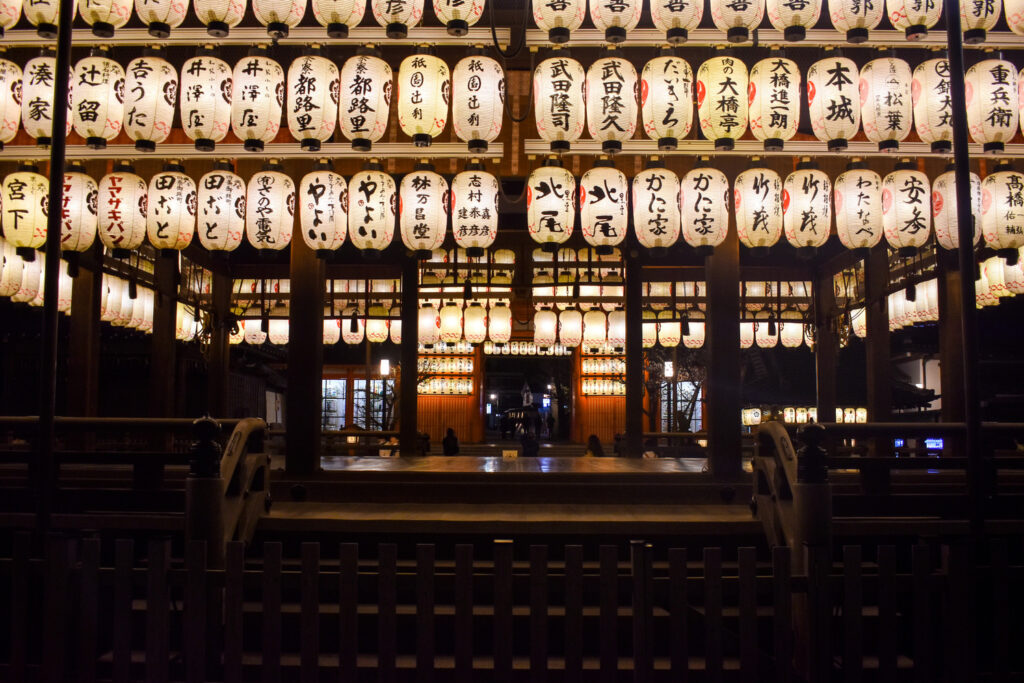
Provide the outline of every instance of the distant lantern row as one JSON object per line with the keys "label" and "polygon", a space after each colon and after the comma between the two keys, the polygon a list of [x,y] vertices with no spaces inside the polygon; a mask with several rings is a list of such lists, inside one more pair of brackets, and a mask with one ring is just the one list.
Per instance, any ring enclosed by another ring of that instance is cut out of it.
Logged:
{"label": "distant lantern row", "polygon": [[[0,297],[6,297],[17,303],[26,303],[33,307],[43,306],[45,274],[45,265],[43,259],[25,260],[16,251],[15,247],[5,240],[0,239]],[[71,309],[72,281],[68,271],[68,263],[61,261],[58,282],[58,311],[68,315]]]}
{"label": "distant lantern row", "polygon": [[[341,317],[326,316],[323,321],[322,342],[327,345],[333,345],[341,341],[348,345],[362,344],[364,340],[376,343],[390,341],[398,346],[402,342],[402,327],[400,317],[387,320],[368,319],[361,317],[354,307],[341,312]],[[285,345],[289,342],[290,323],[288,318],[277,317],[265,320],[250,318],[239,320],[236,328],[232,330],[228,340],[232,344],[247,344],[257,346],[268,342],[274,345]],[[393,313],[398,314],[397,308]]]}

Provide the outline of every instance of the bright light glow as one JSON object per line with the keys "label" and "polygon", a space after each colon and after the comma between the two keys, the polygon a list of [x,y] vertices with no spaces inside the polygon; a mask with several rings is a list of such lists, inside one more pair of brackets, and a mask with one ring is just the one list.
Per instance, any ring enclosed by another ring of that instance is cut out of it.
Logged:
{"label": "bright light glow", "polygon": [[380,362],[380,374],[383,378],[389,376],[390,372],[390,361],[386,358],[382,358]]}
{"label": "bright light glow", "polygon": [[664,377],[667,379],[672,379],[675,374],[674,369],[674,365],[673,361],[666,360],[664,363]]}

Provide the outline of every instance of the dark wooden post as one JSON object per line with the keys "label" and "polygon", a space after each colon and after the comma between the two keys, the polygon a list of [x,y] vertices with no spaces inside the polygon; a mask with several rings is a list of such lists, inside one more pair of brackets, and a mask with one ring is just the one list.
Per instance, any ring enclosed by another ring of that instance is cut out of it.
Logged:
{"label": "dark wooden post", "polygon": [[290,315],[286,407],[286,470],[289,474],[308,475],[319,470],[321,443],[322,377],[323,351],[323,316],[325,291],[323,263],[302,239],[294,239],[290,246]]}
{"label": "dark wooden post", "polygon": [[[890,281],[888,245],[884,241],[871,249],[865,261],[865,288],[867,401],[868,421],[873,422],[887,422],[891,420],[892,403],[891,396],[891,356],[887,290]],[[887,439],[880,438],[875,441],[873,451],[876,456],[887,456],[891,449]]]}
{"label": "dark wooden post", "polygon": [[228,393],[230,366],[230,344],[229,340],[231,329],[230,312],[232,285],[232,278],[225,268],[225,272],[213,272],[212,292],[213,326],[210,344],[208,375],[208,413],[215,418],[228,418],[233,416],[228,414]]}
{"label": "dark wooden post", "polygon": [[836,394],[838,341],[833,318],[836,309],[832,273],[816,272],[813,288],[815,344],[817,411],[819,422],[829,422],[833,420],[837,401]]}
{"label": "dark wooden post", "polygon": [[[97,415],[100,335],[100,309],[102,276],[97,262],[95,270],[81,268],[72,285],[72,307],[70,319],[70,340],[67,397],[68,415],[90,417]],[[103,252],[98,246],[92,250],[93,254]]]}
{"label": "dark wooden post", "polygon": [[706,429],[709,447],[709,468],[717,480],[734,480],[740,478],[742,471],[741,400],[741,355],[739,335],[740,304],[739,297],[740,270],[739,265],[739,243],[735,230],[730,230],[726,238],[706,260],[707,302],[706,344],[708,349]]}
{"label": "dark wooden post", "polygon": [[154,277],[156,287],[154,305],[154,317],[153,332],[151,336],[150,371],[150,409],[152,417],[168,418],[175,416],[176,342],[177,291],[178,285],[178,255],[166,256],[159,254],[156,259]]}
{"label": "dark wooden post", "polygon": [[632,457],[638,457],[642,454],[643,434],[644,374],[644,354],[642,344],[642,293],[643,285],[640,265],[633,256],[627,256],[625,267],[626,361],[625,412],[625,453]]}
{"label": "dark wooden post", "polygon": [[399,453],[404,456],[414,455],[418,452],[417,417],[418,375],[417,369],[418,353],[418,263],[410,259],[403,265],[401,286],[402,290],[401,302],[402,342],[400,350],[399,409]]}
{"label": "dark wooden post", "polygon": [[958,268],[956,252],[937,249],[938,293],[939,319],[940,384],[941,416],[943,422],[963,422],[965,413],[963,382],[963,344],[961,328],[962,309],[960,294],[960,284],[961,274]]}

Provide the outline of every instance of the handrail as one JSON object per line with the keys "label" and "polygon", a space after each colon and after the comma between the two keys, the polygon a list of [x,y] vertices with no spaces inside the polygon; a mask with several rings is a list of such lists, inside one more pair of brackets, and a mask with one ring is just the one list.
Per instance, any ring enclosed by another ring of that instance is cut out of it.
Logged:
{"label": "handrail", "polygon": [[[115,427],[160,428],[191,429],[195,418],[100,417],[73,417],[64,416],[55,418],[55,423],[58,427],[70,429],[87,429]],[[0,416],[0,426],[27,426],[39,424],[39,416]],[[216,420],[222,425],[233,427],[243,419],[250,418],[229,418]]]}

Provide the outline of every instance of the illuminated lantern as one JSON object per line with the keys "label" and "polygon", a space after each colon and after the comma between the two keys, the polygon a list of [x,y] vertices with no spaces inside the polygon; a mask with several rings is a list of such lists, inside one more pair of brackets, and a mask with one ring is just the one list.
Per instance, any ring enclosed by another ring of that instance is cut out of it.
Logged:
{"label": "illuminated lantern", "polygon": [[781,313],[779,325],[779,338],[783,347],[788,348],[798,348],[803,344],[804,336],[804,325],[802,316],[799,312],[792,310],[786,310]]}
{"label": "illuminated lantern", "polygon": [[482,15],[485,5],[485,0],[471,0],[467,3],[463,0],[433,0],[433,6],[434,12],[439,21],[445,24],[448,34],[454,36],[463,36],[467,34],[470,27],[476,24]]}
{"label": "illuminated lantern", "polygon": [[232,68],[216,56],[213,48],[200,50],[200,54],[186,61],[182,68],[181,79],[180,116],[184,133],[193,140],[197,151],[213,151],[217,142],[223,140],[231,126]]}
{"label": "illuminated lantern", "polygon": [[576,180],[569,171],[556,165],[546,165],[532,171],[527,182],[527,224],[531,237],[546,250],[552,251],[571,237],[574,227],[574,207],[576,191]]}
{"label": "illuminated lantern", "polygon": [[481,164],[467,164],[466,170],[456,175],[453,179],[451,187],[451,210],[453,235],[458,246],[465,249],[470,257],[482,256],[485,249],[492,245],[496,237],[498,226],[499,186],[495,176],[485,171]]}
{"label": "illuminated lantern", "polygon": [[867,320],[866,313],[864,308],[858,308],[850,311],[850,317],[852,329],[855,336],[862,339],[867,337]]}
{"label": "illuminated lantern", "polygon": [[[683,328],[683,333],[682,340],[685,347],[691,349],[698,349],[703,347],[705,339],[705,323],[703,319],[695,320],[691,318]],[[696,315],[691,312],[691,316]]]}
{"label": "illuminated lantern", "polygon": [[429,349],[439,342],[439,325],[437,308],[433,305],[428,303],[423,303],[418,312],[418,343]]}
{"label": "illuminated lantern", "polygon": [[266,26],[268,35],[276,40],[289,36],[289,28],[297,26],[305,15],[307,0],[252,0],[252,7],[255,17],[262,25]]}
{"label": "illuminated lantern", "polygon": [[424,0],[370,0],[370,4],[373,15],[379,25],[385,27],[387,38],[399,39],[407,37],[409,27],[418,25],[422,18],[424,6]]}
{"label": "illuminated lantern", "polygon": [[[20,303],[29,303],[35,300],[40,291],[42,291],[44,280],[44,269],[45,263],[44,259],[41,258],[30,261],[24,261],[21,273],[21,280],[18,291],[11,297],[12,301]],[[130,304],[128,304],[128,312],[130,318]]]}
{"label": "illuminated lantern", "polygon": [[644,131],[649,138],[657,140],[659,150],[673,150],[677,148],[678,139],[686,137],[692,127],[693,113],[692,101],[693,75],[689,64],[683,59],[670,55],[658,57],[647,62],[642,71],[640,89],[642,120]]}
{"label": "illuminated lantern", "polygon": [[447,120],[451,86],[449,69],[443,60],[426,52],[430,48],[419,48],[418,53],[405,58],[400,65],[398,77],[398,119],[402,131],[411,137],[415,146],[430,146],[432,139],[443,133]]}
{"label": "illuminated lantern", "polygon": [[622,142],[631,139],[636,128],[638,109],[637,96],[638,82],[636,70],[630,62],[623,58],[613,56],[599,59],[592,63],[587,72],[585,89],[588,130],[592,138],[602,143],[602,150],[609,155],[622,151]]}
{"label": "illuminated lantern", "polygon": [[115,29],[123,27],[131,17],[133,4],[132,0],[87,0],[80,9],[81,16],[92,28],[92,33],[99,37],[108,38],[113,37]]}
{"label": "illuminated lantern", "polygon": [[661,167],[652,166],[634,176],[632,189],[633,209],[633,224],[638,241],[646,248],[661,253],[676,243],[679,237],[681,228],[680,203],[680,181],[677,175],[671,170]]}
{"label": "illuminated lantern", "polygon": [[321,143],[332,139],[338,121],[339,71],[332,61],[321,56],[316,52],[293,61],[288,70],[287,89],[289,96],[287,111],[288,128],[294,138],[300,141],[302,149],[310,151],[320,151]]}
{"label": "illuminated lantern", "polygon": [[365,13],[366,0],[311,0],[311,6],[314,16],[321,26],[326,27],[327,35],[332,38],[347,38],[349,34],[349,29],[358,26],[362,20]]}
{"label": "illuminated lantern", "polygon": [[193,0],[193,8],[197,17],[207,28],[207,33],[214,37],[226,37],[229,33],[230,29],[238,25],[243,18],[246,10],[246,0]]}
{"label": "illuminated lantern", "polygon": [[613,347],[616,352],[620,352],[624,350],[626,338],[626,317],[625,312],[621,306],[616,306],[613,310],[608,313],[608,321],[607,340]]}
{"label": "illuminated lantern", "polygon": [[286,345],[289,340],[289,333],[290,327],[288,318],[275,318],[268,320],[268,337],[271,344],[276,345]]}
{"label": "illuminated lantern", "polygon": [[583,318],[581,313],[575,309],[562,310],[559,314],[559,341],[564,347],[575,348],[581,344],[583,337]]}
{"label": "illuminated lantern", "polygon": [[[60,0],[37,0],[33,2],[24,3],[22,9],[24,16],[37,30],[38,36],[48,39],[57,39]],[[71,17],[73,22],[77,10],[78,0],[72,0]]]}
{"label": "illuminated lantern", "polygon": [[170,30],[181,25],[186,15],[188,7],[188,0],[135,0],[135,6],[136,14],[143,23],[147,25],[148,33],[152,36],[158,38],[167,38],[170,34]]}
{"label": "illuminated lantern", "polygon": [[587,75],[579,61],[556,53],[556,56],[545,60],[536,67],[533,78],[534,111],[538,134],[548,142],[552,152],[563,152],[571,149],[571,143],[579,140],[584,128],[585,116],[584,88]]}
{"label": "illuminated lantern", "polygon": [[64,177],[61,217],[61,250],[72,252],[83,252],[89,249],[95,241],[97,230],[97,216],[98,186],[94,179],[85,173],[82,165],[69,165]]}
{"label": "illuminated lantern", "polygon": [[504,114],[505,80],[503,69],[497,61],[482,54],[479,49],[480,54],[472,54],[459,61],[452,72],[452,118],[454,131],[459,139],[467,143],[468,150],[473,153],[487,152],[489,142],[495,140],[500,133]]}
{"label": "illuminated lantern", "polygon": [[613,167],[610,161],[603,161],[598,160],[594,167],[584,173],[580,181],[579,194],[579,204],[581,231],[587,243],[593,245],[597,254],[611,254],[613,246],[622,242],[628,229],[629,191],[629,182],[624,174]]}
{"label": "illuminated lantern", "polygon": [[568,42],[572,31],[577,29],[581,26],[586,10],[586,0],[531,0],[534,21],[539,29],[547,32],[550,43],[560,44]]}
{"label": "illuminated lantern", "polygon": [[233,73],[231,116],[232,131],[242,140],[247,151],[262,151],[266,142],[271,142],[279,131],[284,99],[285,82],[283,70],[279,64],[265,55],[265,50],[257,48],[250,50],[250,54],[235,65]]}
{"label": "illuminated lantern", "polygon": [[741,243],[752,249],[754,254],[763,255],[777,242],[782,233],[783,225],[782,198],[782,181],[778,174],[769,169],[755,168],[741,172],[734,181],[734,206],[737,234]]}
{"label": "illuminated lantern", "polygon": [[264,166],[263,170],[253,175],[248,183],[246,203],[246,233],[249,243],[258,250],[281,250],[288,246],[292,238],[296,200],[295,185],[291,178],[280,170],[280,166],[272,161]]}
{"label": "illuminated lantern", "polygon": [[788,241],[802,253],[809,254],[828,240],[831,227],[831,184],[827,175],[809,163],[800,163],[796,171],[787,176],[783,191],[784,230]]}
{"label": "illuminated lantern", "polygon": [[800,117],[800,91],[801,79],[798,65],[791,60],[780,57],[770,57],[757,62],[751,69],[748,95],[750,128],[755,138],[762,141],[766,150],[782,150],[785,142],[793,138],[798,128]]}
{"label": "illuminated lantern", "polygon": [[[1004,269],[1007,290],[1010,294],[1015,295],[1024,294],[1024,262],[1021,261],[1018,253],[1018,262],[1013,265],[1007,264]],[[938,320],[937,303],[936,310],[932,320]],[[935,282],[936,286],[936,302],[937,300],[937,281],[929,281],[929,284]]]}
{"label": "illuminated lantern", "polygon": [[190,244],[195,231],[197,202],[197,192],[195,184],[180,164],[170,163],[164,165],[164,170],[151,178],[148,190],[148,210],[146,219],[147,233],[149,240],[154,247],[167,251],[181,251]]}
{"label": "illuminated lantern", "polygon": [[143,179],[134,173],[132,167],[126,164],[115,165],[115,171],[103,177],[98,185],[98,232],[101,243],[107,248],[113,250],[114,258],[125,258],[130,250],[137,249],[143,242],[146,236],[147,222],[147,184]]}
{"label": "illuminated lantern", "polygon": [[591,309],[584,314],[583,319],[583,338],[582,342],[585,347],[596,350],[603,346],[607,340],[607,320],[604,312],[597,309]]}
{"label": "illuminated lantern", "polygon": [[[49,146],[52,138],[52,123],[56,62],[55,58],[48,53],[30,60],[25,64],[21,92],[21,115],[22,125],[29,136],[36,139],[37,146]],[[68,76],[70,83],[65,135],[71,131],[73,120],[71,101],[73,97],[73,74],[70,69]]]}
{"label": "illuminated lantern", "polygon": [[869,31],[877,27],[881,21],[884,13],[884,4],[876,0],[829,0],[829,13],[832,25],[838,31],[845,33],[846,40],[851,43],[861,43],[867,41],[869,36]]}
{"label": "illuminated lantern", "polygon": [[315,165],[313,170],[304,176],[299,184],[298,197],[301,234],[306,244],[320,255],[325,255],[338,249],[346,241],[348,226],[347,208],[348,202],[348,184],[342,176],[332,171],[329,161],[322,160]]}
{"label": "illuminated lantern", "polygon": [[702,132],[707,139],[714,141],[716,150],[733,150],[735,140],[740,138],[746,130],[748,121],[748,75],[746,67],[741,60],[731,57],[715,57],[704,62],[698,70],[696,90],[698,109],[698,114]]}
{"label": "illuminated lantern", "polygon": [[[18,292],[22,278],[23,260],[16,254],[15,247],[0,237],[0,254],[2,254],[2,261],[0,261],[0,296],[7,297],[12,296]],[[106,286],[111,276],[104,274],[103,280],[104,287],[101,291],[101,316],[106,315],[102,306],[102,302],[106,300]],[[108,318],[102,317],[105,321]]]}
{"label": "illuminated lantern", "polygon": [[778,329],[778,325],[774,323],[773,314],[766,311],[762,311],[756,314],[755,331],[755,342],[758,348],[762,348],[767,349],[776,347],[779,340]]}
{"label": "illuminated lantern", "polygon": [[237,248],[242,240],[245,229],[247,184],[234,172],[230,162],[219,161],[215,165],[214,170],[201,177],[198,183],[198,208],[197,229],[199,241],[206,250],[230,252]]}
{"label": "illuminated lantern", "polygon": [[355,174],[349,181],[349,204],[348,208],[349,238],[354,246],[369,257],[376,255],[391,244],[394,234],[396,195],[395,183],[391,176],[380,171],[379,165],[370,164],[366,169]]}
{"label": "illuminated lantern", "polygon": [[813,133],[818,139],[827,142],[829,151],[841,151],[847,148],[849,139],[856,135],[860,125],[860,104],[857,65],[846,57],[832,57],[813,63],[808,71],[807,98]]}
{"label": "illuminated lantern", "polygon": [[678,346],[681,339],[681,322],[675,319],[677,314],[671,310],[663,310],[658,315],[658,342],[662,347],[671,348]]}
{"label": "illuminated lantern", "polygon": [[978,63],[967,69],[965,86],[968,125],[973,141],[983,144],[984,152],[1003,152],[1005,142],[1009,141],[1017,133],[1019,117],[1017,71],[1011,62],[992,58]]}
{"label": "illuminated lantern", "polygon": [[895,151],[910,132],[913,114],[911,96],[911,73],[909,65],[903,60],[894,58],[881,58],[868,61],[860,71],[861,115],[865,134],[869,141],[877,142],[879,151]]}
{"label": "illuminated lantern", "polygon": [[72,112],[73,130],[85,139],[87,146],[98,149],[105,148],[108,140],[113,140],[121,131],[124,109],[125,72],[118,63],[107,57],[100,50],[94,50],[90,56],[79,60],[75,67],[72,95]]}
{"label": "illuminated lantern", "polygon": [[931,231],[931,209],[930,204],[931,190],[927,175],[915,169],[913,162],[896,165],[898,169],[884,177],[882,185],[882,218],[885,237],[890,246],[904,256],[912,256],[926,243]]}
{"label": "illuminated lantern", "polygon": [[466,343],[474,344],[482,344],[487,338],[487,310],[477,301],[472,301],[466,309],[464,316],[464,331]]}
{"label": "illuminated lantern", "polygon": [[795,3],[791,0],[767,0],[766,9],[770,23],[777,30],[782,31],[786,41],[802,41],[806,36],[806,29],[814,27],[821,15],[821,0],[799,0]]}
{"label": "illuminated lantern", "polygon": [[622,43],[626,38],[628,32],[636,27],[639,21],[643,7],[643,0],[589,0],[589,8],[590,16],[595,28],[604,32],[605,41],[609,43]]}
{"label": "illuminated lantern", "polygon": [[21,18],[23,0],[2,0],[0,3],[0,39],[4,36],[6,30],[14,27]]}
{"label": "illuminated lantern", "polygon": [[889,19],[894,28],[898,30],[904,30],[906,39],[912,41],[917,41],[927,36],[928,30],[936,25],[942,13],[942,4],[940,0],[886,0],[886,8]]}
{"label": "illuminated lantern", "polygon": [[710,0],[710,10],[714,24],[717,29],[726,33],[728,42],[735,43],[748,41],[750,31],[757,28],[763,19],[765,11],[765,0]]}
{"label": "illuminated lantern", "polygon": [[657,321],[657,314],[652,310],[648,309],[644,309],[642,313],[642,336],[641,334],[642,349],[653,348],[657,343],[657,332],[658,326]]}
{"label": "illuminated lantern", "polygon": [[342,339],[346,344],[351,345],[362,344],[365,332],[365,319],[360,317],[358,308],[354,307],[349,307],[342,312],[342,322],[341,320]]}
{"label": "illuminated lantern", "polygon": [[243,332],[243,338],[246,344],[258,346],[265,342],[268,335],[261,329],[261,320],[251,319],[239,321]]}
{"label": "illuminated lantern", "polygon": [[440,340],[451,345],[457,343],[462,339],[463,327],[462,310],[460,306],[454,303],[450,302],[442,307],[440,311]]}
{"label": "illuminated lantern", "polygon": [[374,143],[382,137],[388,122],[392,92],[392,69],[385,61],[361,48],[362,52],[348,59],[341,70],[340,79],[339,126],[344,136],[351,141],[352,148],[358,151],[369,151]]}
{"label": "illuminated lantern", "polygon": [[444,178],[435,172],[433,165],[426,163],[416,164],[414,171],[403,176],[399,192],[399,223],[403,244],[421,259],[429,258],[433,249],[441,247],[446,236],[449,204],[449,192],[448,185]]}
{"label": "illuminated lantern", "polygon": [[651,0],[650,11],[655,28],[665,33],[666,42],[675,45],[683,43],[687,40],[689,31],[697,28],[703,18],[704,6],[703,1],[691,0]]}
{"label": "illuminated lantern", "polygon": [[[930,144],[933,152],[949,152],[952,148],[952,106],[950,93],[949,62],[945,59],[932,59],[921,63],[915,68],[911,87],[915,128],[922,141]],[[931,0],[919,0],[925,2]]]}
{"label": "illuminated lantern", "polygon": [[687,173],[682,180],[682,189],[680,193],[682,232],[685,241],[701,255],[709,255],[713,249],[724,240],[727,234],[729,214],[729,184],[724,174],[715,168],[698,166]]}
{"label": "illuminated lantern", "polygon": [[390,340],[393,344],[400,345],[402,342],[402,327],[401,308],[396,306],[391,308],[390,312],[391,318],[389,322],[389,336]]}
{"label": "illuminated lantern", "polygon": [[851,164],[851,169],[843,173],[835,180],[833,197],[837,235],[842,245],[848,249],[867,249],[879,244],[883,234],[881,177],[873,171],[858,167],[863,164]]}
{"label": "illuminated lantern", "polygon": [[374,343],[382,343],[388,340],[388,313],[385,307],[380,305],[373,305],[369,309],[366,321],[365,332],[367,340]]}
{"label": "illuminated lantern", "polygon": [[19,256],[27,260],[34,259],[34,250],[42,247],[46,240],[47,228],[47,212],[49,185],[48,179],[37,172],[35,165],[24,165],[19,171],[5,175],[2,187],[2,225],[4,237],[9,245],[16,248]]}
{"label": "illuminated lantern", "polygon": [[[936,240],[943,249],[951,250],[959,248],[959,224],[957,214],[957,201],[955,187],[955,175],[952,168],[936,178],[932,184],[931,204]],[[982,215],[982,183],[978,174],[970,173],[971,214],[973,218],[974,244],[978,244],[981,237]]]}
{"label": "illuminated lantern", "polygon": [[339,342],[341,338],[341,320],[333,318],[327,318],[323,320],[322,337],[322,343],[326,345],[333,345]]}
{"label": "illuminated lantern", "polygon": [[[21,67],[9,60],[0,59],[0,150],[16,136],[20,125],[23,76]],[[0,1],[0,19],[2,19],[3,5]],[[0,30],[0,37],[2,37],[2,30]]]}
{"label": "illuminated lantern", "polygon": [[[192,310],[182,302],[178,302],[176,306],[175,340],[180,341],[189,341],[194,332],[195,322]],[[122,310],[126,307],[123,300],[122,306]],[[129,308],[133,305],[128,301]],[[130,317],[126,323],[130,322]]]}
{"label": "illuminated lantern", "polygon": [[139,151],[149,152],[155,150],[157,144],[166,140],[171,130],[177,101],[178,78],[174,67],[160,56],[162,50],[147,48],[145,56],[132,60],[126,70],[124,116],[124,128],[130,139],[135,140],[135,148]]}
{"label": "illuminated lantern", "polygon": [[508,343],[511,337],[512,327],[512,318],[510,309],[504,302],[500,302],[490,309],[488,317],[488,337],[491,342],[495,344],[503,345]]}
{"label": "illuminated lantern", "polygon": [[755,322],[740,322],[740,349],[748,349],[754,347],[755,335]]}
{"label": "illuminated lantern", "polygon": [[[1015,171],[997,168],[996,172],[990,174],[982,181],[982,232],[987,246],[997,251],[1000,256],[1012,263],[1016,262],[1019,247],[1024,246],[1024,175]],[[6,210],[6,193],[4,206]]]}
{"label": "illuminated lantern", "polygon": [[993,1],[960,0],[961,29],[963,33],[963,42],[967,44],[976,44],[985,42],[988,31],[994,28],[1000,16],[1002,3]]}

